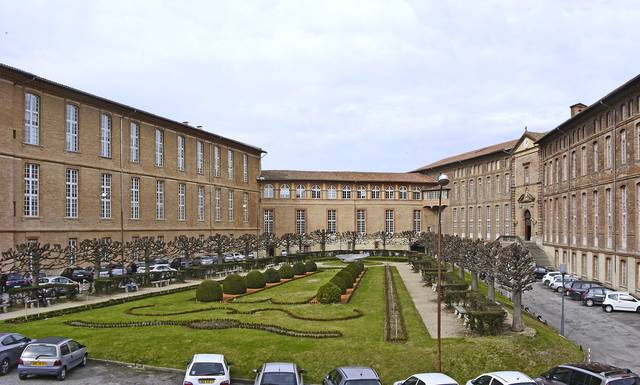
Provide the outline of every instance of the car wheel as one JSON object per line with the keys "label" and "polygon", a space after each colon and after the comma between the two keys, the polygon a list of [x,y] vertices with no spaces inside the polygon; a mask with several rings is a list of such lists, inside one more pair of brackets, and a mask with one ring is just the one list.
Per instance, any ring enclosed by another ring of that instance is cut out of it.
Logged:
{"label": "car wheel", "polygon": [[585,306],[591,307],[595,304],[594,303],[592,299],[587,299],[585,303],[587,305]]}
{"label": "car wheel", "polygon": [[0,364],[0,375],[4,375],[8,374],[10,367],[9,359],[7,358],[5,358]]}
{"label": "car wheel", "polygon": [[640,313],[640,305],[636,310],[637,313]]}
{"label": "car wheel", "polygon": [[85,354],[80,365],[82,367],[86,366],[87,362],[87,355]]}
{"label": "car wheel", "polygon": [[613,311],[613,307],[610,305],[606,305],[604,308],[605,312],[610,313]]}
{"label": "car wheel", "polygon": [[27,379],[27,375],[23,373],[19,373],[18,377],[19,377],[20,380],[24,380]]}
{"label": "car wheel", "polygon": [[66,367],[63,366],[59,373],[57,377],[58,381],[64,381],[66,377]]}
{"label": "car wheel", "polygon": [[561,293],[562,291],[560,287],[558,287],[554,290],[556,290],[556,292]]}

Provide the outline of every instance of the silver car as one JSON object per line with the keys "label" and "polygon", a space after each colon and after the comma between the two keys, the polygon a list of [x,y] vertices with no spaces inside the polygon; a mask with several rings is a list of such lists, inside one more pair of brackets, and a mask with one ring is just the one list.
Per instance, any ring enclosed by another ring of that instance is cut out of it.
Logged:
{"label": "silver car", "polygon": [[323,385],[382,385],[377,373],[374,369],[367,367],[338,367],[331,371],[323,380]]}
{"label": "silver car", "polygon": [[18,333],[0,333],[0,375],[4,375],[8,374],[11,368],[17,364],[20,356],[24,349],[31,340]]}
{"label": "silver car", "polygon": [[86,365],[88,355],[85,346],[71,339],[63,337],[47,337],[32,342],[26,346],[18,362],[18,373],[20,379],[26,379],[28,375],[45,375],[56,376],[61,381],[65,379],[68,371],[78,366],[82,366]]}
{"label": "silver car", "polygon": [[271,363],[264,363],[260,369],[254,369],[253,371],[257,374],[255,380],[254,385],[303,385],[303,376],[304,370],[298,368],[296,364],[293,363],[277,362]]}

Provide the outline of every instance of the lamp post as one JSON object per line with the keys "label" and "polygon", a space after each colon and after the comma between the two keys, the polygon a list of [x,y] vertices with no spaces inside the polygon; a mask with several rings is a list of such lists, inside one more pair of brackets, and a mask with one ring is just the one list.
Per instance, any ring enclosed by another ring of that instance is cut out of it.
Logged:
{"label": "lamp post", "polygon": [[442,202],[442,195],[443,187],[449,183],[449,177],[445,174],[439,174],[437,181],[440,187],[439,192],[438,219],[438,230],[437,253],[437,329],[436,356],[435,368],[437,372],[442,372],[441,341],[441,309],[442,295],[441,291],[442,273],[441,263],[442,257],[442,228],[441,224]]}
{"label": "lamp post", "polygon": [[566,290],[565,286],[566,264],[562,263],[564,264],[560,264],[560,271],[562,278],[562,287],[561,314],[560,335],[564,337],[564,330],[565,308],[565,290]]}

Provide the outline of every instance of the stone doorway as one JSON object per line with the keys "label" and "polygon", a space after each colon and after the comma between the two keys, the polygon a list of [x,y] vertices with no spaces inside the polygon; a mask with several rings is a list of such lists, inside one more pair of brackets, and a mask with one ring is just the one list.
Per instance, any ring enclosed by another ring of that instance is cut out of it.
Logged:
{"label": "stone doorway", "polygon": [[524,215],[524,222],[525,232],[524,237],[526,241],[531,241],[532,225],[531,215],[529,210],[525,210]]}

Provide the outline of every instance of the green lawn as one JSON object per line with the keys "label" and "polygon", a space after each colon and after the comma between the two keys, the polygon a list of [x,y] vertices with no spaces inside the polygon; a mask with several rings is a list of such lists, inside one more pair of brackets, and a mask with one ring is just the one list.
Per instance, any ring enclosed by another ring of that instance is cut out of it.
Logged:
{"label": "green lawn", "polygon": [[[323,260],[318,262],[322,264],[322,265],[327,266],[345,267],[349,264],[337,259],[334,260]],[[380,261],[369,261],[365,259],[361,261],[363,262],[365,266],[369,267],[370,266],[382,266],[384,262]]]}
{"label": "green lawn", "polygon": [[[211,304],[195,303],[193,290],[170,295],[160,296],[99,309],[23,324],[3,324],[2,329],[21,332],[33,338],[55,335],[70,336],[86,344],[93,357],[179,368],[183,369],[193,353],[224,353],[234,364],[232,375],[236,377],[252,378],[251,369],[267,361],[294,361],[307,370],[306,383],[320,383],[322,376],[337,365],[367,365],[377,369],[386,385],[414,373],[434,370],[434,342],[428,334],[399,276],[395,272],[409,339],[406,343],[386,343],[383,339],[384,302],[383,287],[383,268],[371,266],[348,305],[276,305],[269,302],[255,303]],[[512,336],[452,339],[443,341],[443,365],[444,371],[462,383],[484,371],[511,369],[537,375],[555,364],[582,359],[576,346],[560,338],[550,329],[530,319],[528,324],[537,330],[536,337]],[[92,329],[68,326],[64,321],[77,320],[97,322],[124,322],[156,320],[192,320],[223,318],[255,323],[262,322],[298,330],[315,331],[338,330],[343,337],[321,339],[284,336],[265,331],[245,329],[195,330],[182,326],[164,326],[106,329]],[[336,271],[326,271],[245,297],[242,300],[274,298],[292,300],[310,297],[318,286],[330,279]],[[351,317],[357,308],[365,316],[339,321],[300,320],[267,308],[285,309],[295,314],[309,318]],[[179,312],[185,310],[204,310],[188,314],[160,316],[139,314]],[[252,314],[241,314],[221,309],[210,310],[224,306],[244,312],[259,309],[266,309]],[[127,313],[128,308],[148,306],[134,310],[137,315]]]}

